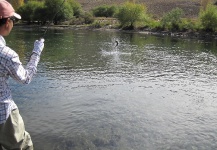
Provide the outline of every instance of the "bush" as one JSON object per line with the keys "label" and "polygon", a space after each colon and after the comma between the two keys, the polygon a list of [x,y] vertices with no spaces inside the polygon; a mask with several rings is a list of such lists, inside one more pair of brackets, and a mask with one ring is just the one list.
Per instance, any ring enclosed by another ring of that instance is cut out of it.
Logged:
{"label": "bush", "polygon": [[17,11],[22,17],[22,20],[27,21],[30,23],[30,22],[34,21],[34,16],[35,18],[36,12],[35,14],[36,9],[43,8],[43,4],[44,6],[43,2],[34,1],[30,1],[28,2],[24,5],[20,7],[19,8]]}
{"label": "bush", "polygon": [[92,24],[94,21],[94,17],[89,13],[83,13],[85,14],[80,14],[80,16],[78,17],[74,17],[72,20],[71,18],[70,25],[74,25],[87,24]]}
{"label": "bush", "polygon": [[146,7],[143,5],[130,2],[126,2],[122,7],[121,6],[117,15],[119,22],[120,20],[121,27],[128,29],[134,29],[138,24],[142,24],[147,20]]}
{"label": "bush", "polygon": [[52,21],[53,21],[54,24],[58,24],[59,22],[68,20],[72,18],[73,16],[73,11],[72,6],[68,3],[64,1],[60,0],[45,0],[45,6],[47,10],[47,20]]}
{"label": "bush", "polygon": [[181,18],[183,15],[183,10],[179,8],[174,8],[176,9],[172,9],[171,11],[164,15],[162,19],[161,20],[161,25],[163,29],[175,30],[179,30],[180,28],[179,29],[179,25],[181,22]]}
{"label": "bush", "polygon": [[150,21],[148,23],[148,27],[151,29],[156,29],[156,30],[160,28],[160,22],[152,19],[150,19]]}
{"label": "bush", "polygon": [[94,21],[91,26],[95,28],[101,28],[107,25],[103,22]]}
{"label": "bush", "polygon": [[44,25],[46,23],[48,16],[45,14],[47,14],[47,10],[46,7],[42,6],[44,7],[38,7],[35,9],[34,18],[33,16],[34,21],[38,21],[38,23]]}
{"label": "bush", "polygon": [[179,29],[182,31],[195,31],[199,30],[199,24],[197,20],[189,19],[182,19],[181,23],[179,25]]}
{"label": "bush", "polygon": [[81,6],[80,3],[76,2],[78,1],[72,0],[67,0],[67,4],[68,2],[69,4],[73,10],[74,16],[76,17],[80,17],[78,16],[82,15],[82,13],[83,11]]}
{"label": "bush", "polygon": [[92,14],[88,13],[85,13],[83,14],[79,17],[84,18],[84,19],[85,22],[83,23],[88,24],[92,24],[94,21],[94,16],[93,18]]}
{"label": "bush", "polygon": [[92,10],[94,16],[97,17],[112,17],[116,14],[118,10],[117,7],[113,6],[110,6],[105,5],[97,7]]}
{"label": "bush", "polygon": [[62,21],[70,20],[73,16],[74,14],[77,18],[78,17],[83,14],[82,13],[81,5],[77,2],[74,0],[69,0],[65,1],[59,0],[45,0],[42,2],[41,2],[34,0],[29,0],[29,1],[18,9],[18,11],[21,15],[22,16],[22,20],[30,22],[35,21],[42,22],[43,25],[46,21],[54,22],[56,24]]}
{"label": "bush", "polygon": [[217,11],[216,6],[210,4],[208,5],[206,10],[201,10],[199,16],[202,28],[207,31],[216,31],[217,27]]}
{"label": "bush", "polygon": [[15,10],[16,10],[24,4],[24,0],[7,0],[13,7]]}

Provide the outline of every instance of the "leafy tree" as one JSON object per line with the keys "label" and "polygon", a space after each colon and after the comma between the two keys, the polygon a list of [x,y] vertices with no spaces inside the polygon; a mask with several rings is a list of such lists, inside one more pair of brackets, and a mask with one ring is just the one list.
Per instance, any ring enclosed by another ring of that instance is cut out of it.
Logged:
{"label": "leafy tree", "polygon": [[57,22],[68,20],[73,17],[73,10],[70,4],[65,1],[61,0],[45,0],[45,6],[47,10],[50,10],[48,11],[47,12],[47,16],[49,21],[53,21],[55,25],[56,24],[59,23]]}
{"label": "leafy tree", "polygon": [[100,6],[93,9],[93,12],[94,16],[99,17],[107,17],[106,10],[107,10],[107,6],[105,4],[104,6]]}
{"label": "leafy tree", "polygon": [[74,16],[79,17],[82,13],[82,9],[81,4],[74,0],[67,0],[67,4],[68,2],[69,4],[73,10]]}
{"label": "leafy tree", "polygon": [[44,25],[46,23],[47,19],[47,10],[44,5],[40,7],[37,7],[35,10],[33,19],[36,21],[38,21],[39,25],[40,23]]}
{"label": "leafy tree", "polygon": [[204,29],[207,31],[215,31],[217,28],[217,10],[216,6],[210,4],[208,5],[206,10],[201,10],[199,16],[202,27]]}
{"label": "leafy tree", "polygon": [[181,18],[183,15],[183,10],[179,8],[174,8],[176,9],[173,9],[169,12],[165,14],[161,20],[161,24],[164,29],[175,29],[175,30],[179,29],[179,25],[181,22]]}
{"label": "leafy tree", "polygon": [[30,22],[34,21],[35,11],[36,9],[44,7],[43,6],[43,2],[32,1],[28,1],[26,4],[18,8],[20,9],[16,10],[19,12],[22,17],[22,20],[27,21],[30,23]]}
{"label": "leafy tree", "polygon": [[126,2],[122,7],[121,6],[117,15],[118,19],[120,22],[122,27],[126,27],[130,29],[136,28],[135,27],[137,24],[145,22],[147,18],[146,8],[145,6],[141,4],[137,4],[134,2]]}
{"label": "leafy tree", "polygon": [[10,2],[11,4],[14,8],[16,10],[24,4],[24,0],[8,0],[9,4]]}
{"label": "leafy tree", "polygon": [[85,24],[90,24],[94,22],[94,18],[92,14],[91,13],[87,13],[87,12],[81,15],[81,18],[84,18],[85,23],[84,21]]}
{"label": "leafy tree", "polygon": [[94,15],[94,16],[99,17],[112,17],[116,14],[118,9],[116,8],[118,7],[112,6],[105,5],[97,7],[92,10]]}

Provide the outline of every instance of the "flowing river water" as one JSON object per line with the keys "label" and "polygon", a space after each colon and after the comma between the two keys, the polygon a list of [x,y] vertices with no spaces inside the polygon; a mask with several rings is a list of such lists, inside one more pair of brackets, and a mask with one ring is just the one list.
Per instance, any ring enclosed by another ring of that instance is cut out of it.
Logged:
{"label": "flowing river water", "polygon": [[[38,68],[38,73],[29,85],[22,85],[10,80],[14,100],[18,106],[25,123],[27,131],[31,134],[36,150],[184,150],[210,150],[217,149],[217,43],[215,39],[211,40],[195,39],[148,35],[136,33],[126,33],[107,31],[69,30],[54,30],[47,32],[45,46]],[[40,37],[41,33],[36,30],[19,28],[15,28],[6,40],[8,45],[18,53],[23,64],[25,65],[32,50],[34,40]],[[115,41],[119,41],[119,45],[115,47]]]}

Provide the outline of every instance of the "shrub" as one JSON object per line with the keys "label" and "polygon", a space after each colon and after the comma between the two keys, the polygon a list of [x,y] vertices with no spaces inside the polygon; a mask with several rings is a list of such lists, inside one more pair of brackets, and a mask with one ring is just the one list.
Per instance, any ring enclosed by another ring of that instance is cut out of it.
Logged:
{"label": "shrub", "polygon": [[112,17],[116,14],[118,10],[116,6],[112,6],[105,5],[97,7],[92,10],[94,16],[97,17]]}
{"label": "shrub", "polygon": [[47,10],[47,20],[52,21],[55,23],[53,24],[58,24],[59,22],[71,19],[73,16],[73,10],[70,4],[61,0],[45,0],[45,6]]}
{"label": "shrub", "polygon": [[46,23],[48,16],[47,15],[47,11],[46,7],[42,6],[43,7],[38,7],[35,9],[34,18],[33,16],[34,21],[38,21],[38,23],[44,25]]}
{"label": "shrub", "polygon": [[150,21],[148,23],[148,27],[151,29],[159,29],[160,27],[160,22],[156,20],[150,19]]}
{"label": "shrub", "polygon": [[92,27],[96,28],[100,28],[106,25],[104,25],[104,24],[97,21],[95,21],[92,23]]}
{"label": "shrub", "polygon": [[169,12],[165,14],[161,20],[161,25],[163,29],[175,30],[179,30],[180,28],[179,29],[179,25],[181,22],[181,18],[183,15],[183,10],[179,8],[174,8],[176,9],[173,9]]}
{"label": "shrub", "polygon": [[92,24],[94,22],[94,18],[91,13],[85,13],[81,15],[81,18],[85,18],[84,19],[85,22],[83,23],[88,24]]}
{"label": "shrub", "polygon": [[24,4],[24,0],[7,0],[10,4],[11,2],[11,4],[15,10],[16,10]]}
{"label": "shrub", "polygon": [[83,10],[82,9],[81,4],[74,0],[67,0],[67,4],[68,2],[69,4],[73,10],[74,16],[79,17],[81,15],[82,15]]}
{"label": "shrub", "polygon": [[202,28],[207,31],[215,31],[217,27],[217,11],[216,6],[210,4],[208,5],[206,10],[201,10],[199,16]]}
{"label": "shrub", "polygon": [[34,18],[36,14],[35,13],[36,9],[41,8],[43,7],[43,3],[42,2],[34,1],[30,1],[28,2],[24,5],[18,8],[20,9],[16,10],[19,12],[22,17],[22,20],[27,21],[30,23],[30,22],[34,21]]}
{"label": "shrub", "polygon": [[71,19],[70,24],[73,25],[88,24],[92,24],[94,21],[94,17],[89,13],[84,13],[82,14],[78,17],[73,17],[75,18]]}
{"label": "shrub", "polygon": [[126,2],[122,7],[121,6],[117,15],[119,22],[120,20],[121,27],[128,29],[134,29],[138,24],[142,24],[147,20],[146,7],[144,5],[140,4],[138,4],[130,2]]}
{"label": "shrub", "polygon": [[81,5],[77,2],[74,0],[69,0],[65,1],[59,0],[45,0],[41,2],[34,0],[29,0],[29,1],[18,9],[18,11],[22,16],[22,20],[30,22],[35,21],[42,22],[43,24],[47,21],[51,21],[55,23],[56,24],[62,21],[70,20],[73,16],[74,14],[77,18],[78,17],[83,14],[82,13]]}
{"label": "shrub", "polygon": [[183,19],[182,19],[181,23],[179,25],[179,29],[183,31],[195,31],[199,30],[199,22],[197,20],[189,19],[190,18],[186,19],[187,18]]}

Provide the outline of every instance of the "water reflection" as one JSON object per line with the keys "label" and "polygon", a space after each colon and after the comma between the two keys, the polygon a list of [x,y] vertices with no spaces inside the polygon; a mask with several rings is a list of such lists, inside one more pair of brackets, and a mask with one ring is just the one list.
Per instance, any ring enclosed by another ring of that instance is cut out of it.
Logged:
{"label": "water reflection", "polygon": [[[26,124],[27,129],[32,135],[36,150],[43,150],[100,149],[129,150],[133,149],[137,150],[146,149],[152,150],[161,149],[216,149],[217,146],[215,142],[217,134],[216,126],[217,118],[216,88],[217,84],[216,69],[217,64],[216,53],[216,41],[207,41],[195,39],[182,39],[166,37],[145,35],[141,34],[92,31],[83,31],[58,30],[54,31],[49,31],[46,39],[45,48],[39,67],[37,76],[29,86],[18,85],[12,81],[13,96],[20,109],[22,115]],[[12,36],[7,37],[8,44],[15,49],[19,47],[18,53],[21,55],[21,60],[25,63],[32,49],[32,42],[41,35],[38,31],[18,29],[12,32]],[[118,39],[119,43],[118,47],[114,47],[114,40]]]}

